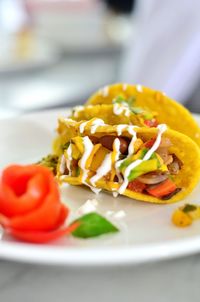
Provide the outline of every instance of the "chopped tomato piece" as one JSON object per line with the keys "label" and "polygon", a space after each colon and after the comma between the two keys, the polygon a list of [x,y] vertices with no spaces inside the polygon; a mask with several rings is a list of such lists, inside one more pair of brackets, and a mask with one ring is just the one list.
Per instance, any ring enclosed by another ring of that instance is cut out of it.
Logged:
{"label": "chopped tomato piece", "polygon": [[157,127],[158,125],[158,123],[156,119],[151,119],[153,120],[145,120],[144,123],[147,127]]}
{"label": "chopped tomato piece", "polygon": [[127,187],[128,189],[135,192],[142,193],[146,187],[146,184],[143,183],[138,180],[134,180],[130,182],[129,183]]}
{"label": "chopped tomato piece", "polygon": [[154,144],[156,140],[156,138],[152,138],[143,145],[147,148],[151,148]]}
{"label": "chopped tomato piece", "polygon": [[146,190],[149,194],[158,198],[161,198],[175,191],[177,188],[176,184],[172,181],[172,180],[168,179],[159,184],[154,186],[149,186],[151,187],[146,188]]}

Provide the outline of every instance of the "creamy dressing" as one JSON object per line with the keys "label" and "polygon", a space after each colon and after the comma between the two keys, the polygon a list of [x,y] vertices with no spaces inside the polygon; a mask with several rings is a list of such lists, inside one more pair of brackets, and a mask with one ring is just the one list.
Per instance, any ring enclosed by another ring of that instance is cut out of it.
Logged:
{"label": "creamy dressing", "polygon": [[118,197],[119,194],[116,190],[114,193],[113,191],[113,196],[114,198]]}
{"label": "creamy dressing", "polygon": [[80,161],[80,168],[81,168],[83,173],[82,178],[82,183],[83,183],[89,187],[90,187],[92,191],[97,194],[98,193],[100,192],[100,189],[94,188],[89,185],[86,181],[86,178],[87,180],[89,170],[85,168],[86,164],[87,161],[93,149],[93,145],[91,141],[88,136],[84,137],[83,136],[84,151],[83,155]]}
{"label": "creamy dressing", "polygon": [[64,118],[65,123],[66,122],[75,123],[77,122],[69,118]]}
{"label": "creamy dressing", "polygon": [[135,142],[137,139],[137,133],[134,131],[132,134],[132,138],[129,144],[128,151],[128,156],[132,155],[134,152],[134,146]]}
{"label": "creamy dressing", "polygon": [[123,112],[124,114],[127,118],[130,114],[130,110],[128,104],[124,103],[114,103],[113,106],[113,113],[116,115],[121,115]]}
{"label": "creamy dressing", "polygon": [[127,88],[128,84],[124,83],[126,84],[123,84],[122,88],[124,92],[125,91],[127,90]]}
{"label": "creamy dressing", "polygon": [[84,122],[82,122],[79,127],[79,130],[81,134],[84,132],[85,128],[88,123],[88,121]]}
{"label": "creamy dressing", "polygon": [[136,84],[136,90],[139,92],[143,92],[143,90],[142,85],[138,84],[137,86]]}
{"label": "creamy dressing", "polygon": [[135,136],[136,133],[134,129],[137,128],[138,128],[138,126],[132,125],[121,124],[116,126],[116,130],[119,137],[121,135],[123,131],[127,131],[130,135]]}
{"label": "creamy dressing", "polygon": [[77,117],[79,112],[83,110],[84,110],[84,106],[78,106],[74,107],[74,117]]}
{"label": "creamy dressing", "polygon": [[116,130],[119,137],[122,133],[124,129],[125,131],[127,129],[127,125],[123,124],[119,124],[121,125],[117,125]]}
{"label": "creamy dressing", "polygon": [[94,186],[95,186],[95,183],[104,176],[111,170],[112,166],[112,153],[110,153],[106,155],[104,159],[102,164],[101,165],[97,170],[95,175],[90,179],[90,183]]}
{"label": "creamy dressing", "polygon": [[65,157],[66,156],[62,155],[60,163],[59,172],[62,174],[64,174],[66,166],[66,162]]}
{"label": "creamy dressing", "polygon": [[111,171],[112,167],[113,159],[113,153],[115,154],[114,161],[115,162],[119,159],[120,153],[120,141],[117,137],[114,141],[113,146],[113,152],[107,154],[104,159],[101,165],[97,170],[95,175],[90,179],[90,183],[94,186],[95,186],[95,183],[104,176],[110,171]]}
{"label": "creamy dressing", "polygon": [[71,144],[70,144],[66,151],[66,156],[67,154],[66,161],[67,168],[69,172],[68,176],[69,175],[70,177],[71,173],[71,168],[72,154],[72,148]]}
{"label": "creamy dressing", "polygon": [[85,131],[85,127],[90,124],[91,128],[90,129],[91,134],[94,134],[95,133],[97,128],[100,126],[104,126],[105,124],[103,120],[101,119],[95,118],[97,119],[94,119],[91,123],[91,120],[87,121],[81,123],[79,127],[79,130],[81,134]]}
{"label": "creamy dressing", "polygon": [[91,127],[91,131],[90,129],[91,134],[94,134],[95,133],[97,128],[100,126],[104,126],[105,124],[103,120],[101,119],[96,119],[92,122]]}
{"label": "creamy dressing", "polygon": [[88,199],[79,209],[78,207],[77,214],[79,216],[81,216],[92,212],[96,212],[97,207],[98,205],[98,201],[95,199],[91,199],[93,200]]}
{"label": "creamy dressing", "polygon": [[[117,137],[114,141],[113,147],[115,155],[114,161],[114,165],[116,172],[116,176],[118,177],[118,181],[121,182],[122,182],[123,179],[122,178],[118,170],[116,169],[115,164],[117,162],[118,162],[120,154],[121,154],[120,151],[120,141]],[[113,192],[113,196],[116,197],[118,196],[118,192]]]}
{"label": "creamy dressing", "polygon": [[109,94],[109,88],[110,87],[106,86],[102,89],[102,95],[103,97],[107,97]]}

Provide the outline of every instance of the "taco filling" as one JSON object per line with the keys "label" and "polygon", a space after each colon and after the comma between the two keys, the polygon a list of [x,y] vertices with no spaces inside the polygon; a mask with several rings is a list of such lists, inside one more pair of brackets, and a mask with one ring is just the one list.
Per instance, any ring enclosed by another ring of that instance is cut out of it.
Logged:
{"label": "taco filling", "polygon": [[[63,153],[60,157],[57,169],[57,177],[60,182],[67,182],[75,185],[82,184],[87,186],[97,193],[102,189],[112,191],[114,195],[123,194],[128,191],[142,194],[147,196],[151,196],[164,201],[170,199],[182,190],[180,186],[176,184],[176,178],[179,174],[183,166],[183,162],[179,159],[178,155],[173,152],[173,143],[167,136],[163,137],[163,133],[167,130],[167,126],[164,124],[157,126],[156,135],[154,134],[150,137],[141,131],[138,132],[139,127],[132,126],[118,125],[118,132],[106,134],[107,133],[100,134],[95,132],[94,129],[87,135],[83,135],[85,124],[81,123],[79,129],[83,136],[79,135],[71,138],[67,144],[65,144],[65,149]],[[123,134],[128,132],[128,135]]]}

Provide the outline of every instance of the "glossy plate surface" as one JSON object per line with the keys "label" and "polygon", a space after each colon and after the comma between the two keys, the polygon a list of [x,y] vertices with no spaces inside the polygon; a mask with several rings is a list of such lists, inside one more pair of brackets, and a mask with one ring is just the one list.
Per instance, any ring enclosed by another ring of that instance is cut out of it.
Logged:
{"label": "glossy plate surface", "polygon": [[[78,266],[115,265],[134,264],[156,260],[183,256],[189,254],[200,252],[200,221],[196,221],[191,227],[181,229],[174,226],[171,222],[171,214],[176,207],[186,202],[199,202],[200,190],[200,185],[198,185],[192,194],[188,196],[185,200],[173,205],[154,205],[142,202],[136,201],[123,197],[114,198],[109,194],[101,193],[97,196],[88,190],[83,188],[68,186],[62,188],[62,200],[68,204],[71,209],[71,217],[76,217],[76,213],[79,207],[88,199],[98,199],[97,211],[106,216],[122,230],[118,234],[102,236],[96,239],[84,240],[80,240],[72,238],[65,238],[47,245],[36,245],[26,244],[15,241],[11,238],[3,236],[0,242],[0,258],[5,259],[33,263],[39,263],[55,265]],[[9,119],[0,121],[0,167],[2,168],[8,164],[13,163],[33,163],[51,151],[51,143],[52,139],[55,135],[56,122],[59,115],[69,116],[69,110],[57,111],[42,112],[24,116],[14,119]],[[200,117],[196,116],[197,119],[200,123]]]}

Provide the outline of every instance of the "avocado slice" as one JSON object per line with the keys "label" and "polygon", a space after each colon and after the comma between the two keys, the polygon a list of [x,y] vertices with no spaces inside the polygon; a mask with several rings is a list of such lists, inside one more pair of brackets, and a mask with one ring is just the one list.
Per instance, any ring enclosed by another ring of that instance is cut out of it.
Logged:
{"label": "avocado slice", "polygon": [[131,181],[144,174],[154,171],[158,169],[158,163],[157,159],[152,159],[150,160],[144,161],[133,169],[130,173],[128,177],[128,180]]}

